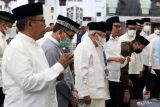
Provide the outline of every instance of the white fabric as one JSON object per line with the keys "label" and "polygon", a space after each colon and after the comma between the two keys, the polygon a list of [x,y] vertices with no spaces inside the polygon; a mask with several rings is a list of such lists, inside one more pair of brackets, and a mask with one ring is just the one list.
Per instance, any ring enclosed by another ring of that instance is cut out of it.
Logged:
{"label": "white fabric", "polygon": [[[117,36],[117,38],[113,38],[111,35],[110,38],[108,42],[107,42],[105,46],[105,51],[107,56],[107,60],[109,57],[121,57],[121,42]],[[107,65],[109,72],[109,80],[111,81],[120,82],[120,70],[121,64],[118,62],[112,61],[108,61],[108,65]]]}
{"label": "white fabric", "polygon": [[127,35],[129,34],[127,33],[124,34],[119,37],[119,40],[122,42],[127,41],[131,41],[135,39],[135,35],[132,37]]}
{"label": "white fabric", "polygon": [[140,74],[140,71],[142,71],[143,65],[142,60],[140,55],[135,53],[132,53],[130,58],[131,60],[129,63],[129,74]]}
{"label": "white fabric", "polygon": [[[96,48],[101,61],[102,63],[104,71],[106,68],[104,60],[103,52],[103,48],[102,47],[98,47]],[[107,95],[106,98],[107,100],[110,99],[109,85],[109,83],[107,77],[106,78],[106,91]]]}
{"label": "white fabric", "polygon": [[75,77],[75,86],[78,91],[78,93],[81,100],[84,96],[88,96],[88,95],[93,99],[106,99],[108,95],[107,96],[106,89],[106,82],[104,69],[101,61],[99,57],[96,49],[93,43],[89,37],[87,37],[79,44],[78,45],[74,52],[74,59]]}
{"label": "white fabric", "polygon": [[10,43],[6,49],[4,53],[2,67],[2,76],[4,92],[6,96],[5,95],[4,107],[58,107],[55,92],[56,78],[64,69],[60,63],[56,63],[55,65],[50,68],[48,64],[44,53],[42,49],[37,45],[36,41],[29,37],[19,32],[16,36]]}
{"label": "white fabric", "polygon": [[4,51],[7,45],[6,41],[5,36],[1,31],[0,34],[0,87],[2,87],[2,59]]}
{"label": "white fabric", "polygon": [[88,38],[88,31],[86,31],[83,36],[82,35],[81,41],[86,40],[84,39]]}
{"label": "white fabric", "polygon": [[[143,65],[142,60],[139,54],[133,53],[132,52],[130,59],[131,59],[129,63],[129,74],[140,74],[139,70],[140,71],[142,71]],[[129,37],[127,33],[126,33],[121,36],[119,38],[121,42],[129,41],[130,42],[135,39],[135,36],[131,37],[130,35]]]}
{"label": "white fabric", "polygon": [[148,37],[149,42],[150,41],[156,37],[159,36],[154,33],[152,34]]}
{"label": "white fabric", "polygon": [[156,38],[155,36],[154,40],[153,38],[150,44],[150,48],[151,46],[150,51],[150,64],[152,67],[152,69],[160,69],[160,65],[158,59],[158,50],[157,43],[159,42],[160,38],[158,35]]}
{"label": "white fabric", "polygon": [[37,41],[38,45],[41,46],[48,37],[52,35],[53,31],[48,31],[50,32],[46,32],[43,37],[38,40]]}
{"label": "white fabric", "polygon": [[[141,58],[142,56],[142,61],[144,65],[149,66],[150,66],[149,63],[149,58],[150,54],[149,56],[150,49],[150,45],[147,45],[140,54]],[[142,36],[146,38],[147,40],[149,36],[149,35],[143,31],[139,34]]]}
{"label": "white fabric", "polygon": [[87,105],[84,103],[79,104],[78,107],[105,107],[105,100],[97,99],[99,100],[96,99],[94,99],[92,100],[90,105]]}

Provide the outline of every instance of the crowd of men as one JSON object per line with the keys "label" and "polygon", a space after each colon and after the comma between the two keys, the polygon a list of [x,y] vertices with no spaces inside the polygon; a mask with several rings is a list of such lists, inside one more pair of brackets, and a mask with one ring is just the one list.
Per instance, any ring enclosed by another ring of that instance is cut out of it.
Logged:
{"label": "crowd of men", "polygon": [[[126,32],[122,35],[120,35],[121,27],[120,21],[118,16],[109,17],[106,21],[96,22],[91,22],[87,24],[87,27],[84,26],[80,28],[80,24],[70,19],[70,18],[59,15],[54,25],[46,30],[45,27],[45,20],[43,14],[43,8],[41,3],[33,3],[20,6],[12,10],[12,13],[0,11],[0,107],[130,107],[130,103],[132,99],[147,99],[146,96],[151,99],[159,99],[160,91],[160,24],[155,24],[153,34],[151,34],[151,22],[149,18],[130,20],[126,20]],[[8,33],[10,33],[11,29],[16,20],[17,34],[11,42],[7,45],[5,38]],[[69,48],[72,43],[72,39],[77,33],[77,40],[76,47],[74,51]]]}

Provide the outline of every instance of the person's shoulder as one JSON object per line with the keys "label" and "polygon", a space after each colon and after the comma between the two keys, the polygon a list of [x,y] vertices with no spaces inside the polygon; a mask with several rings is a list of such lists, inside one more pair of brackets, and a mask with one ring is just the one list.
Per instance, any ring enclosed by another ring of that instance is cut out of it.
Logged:
{"label": "person's shoulder", "polygon": [[131,45],[131,42],[127,41],[123,41],[125,42],[121,42],[121,48],[124,49],[129,49]]}
{"label": "person's shoulder", "polygon": [[43,43],[41,46],[42,48],[47,49],[55,49],[56,47],[57,46],[53,45],[53,43],[48,37]]}

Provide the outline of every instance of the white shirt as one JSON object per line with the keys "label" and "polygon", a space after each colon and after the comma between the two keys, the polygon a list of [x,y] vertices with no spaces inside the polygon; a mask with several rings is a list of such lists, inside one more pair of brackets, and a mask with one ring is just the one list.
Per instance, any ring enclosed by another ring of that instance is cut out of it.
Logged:
{"label": "white shirt", "polygon": [[105,72],[101,61],[97,51],[94,45],[89,37],[87,37],[80,43],[79,43],[74,52],[74,59],[75,77],[75,86],[78,91],[78,93],[81,100],[84,96],[89,96],[93,99],[98,99],[105,100],[110,97],[109,96],[106,91],[107,91],[106,83]]}
{"label": "white shirt", "polygon": [[142,71],[143,65],[141,57],[138,53],[137,55],[134,51],[134,53],[132,53],[130,58],[131,60],[129,63],[129,74],[140,74],[140,71]]}
{"label": "white shirt", "polygon": [[122,42],[127,41],[131,41],[135,39],[135,36],[129,36],[128,33],[126,33],[122,35],[119,37],[119,40]]}
{"label": "white shirt", "polygon": [[152,69],[160,69],[160,64],[158,60],[158,49],[157,45],[159,41],[160,43],[160,37],[158,36],[156,37],[155,38],[151,40],[150,45],[151,49],[150,50],[150,64],[152,67]]}
{"label": "white shirt", "polygon": [[[141,58],[142,56],[142,61],[144,65],[149,66],[150,66],[149,63],[149,58],[150,54],[149,56],[150,49],[150,45],[147,45],[140,54]],[[148,40],[149,35],[142,30],[143,31],[139,34],[144,37]]]}
{"label": "white shirt", "polygon": [[[107,42],[105,46],[105,51],[107,56],[107,60],[109,57],[121,57],[121,42],[117,36],[117,38],[113,38],[111,35],[110,38],[108,42]],[[120,82],[120,70],[121,64],[118,62],[112,61],[108,61],[107,68],[108,66],[109,74],[109,80],[111,81]]]}
{"label": "white shirt", "polygon": [[149,42],[150,41],[156,37],[159,36],[154,33],[152,34],[148,37]]}
{"label": "white shirt", "polygon": [[2,59],[4,51],[7,45],[6,41],[5,36],[1,31],[0,33],[0,87],[2,87],[2,67],[1,69],[2,65]]}
{"label": "white shirt", "polygon": [[[142,71],[142,69],[143,65],[142,60],[139,54],[133,53],[132,52],[130,59],[131,59],[129,63],[129,72],[128,70],[129,74],[140,74],[139,70],[140,71]],[[126,33],[121,36],[119,38],[121,42],[129,41],[130,42],[134,40],[135,38],[135,36],[130,37],[132,36],[128,36],[128,34]]]}
{"label": "white shirt", "polygon": [[35,40],[34,40],[28,36],[19,32],[17,36],[12,40],[6,49],[4,53],[2,67],[3,67],[2,72],[2,76],[4,92],[6,96],[5,95],[4,107],[58,107],[55,92],[56,78],[64,69],[60,63],[56,63],[55,65],[50,68],[43,51],[37,44]]}

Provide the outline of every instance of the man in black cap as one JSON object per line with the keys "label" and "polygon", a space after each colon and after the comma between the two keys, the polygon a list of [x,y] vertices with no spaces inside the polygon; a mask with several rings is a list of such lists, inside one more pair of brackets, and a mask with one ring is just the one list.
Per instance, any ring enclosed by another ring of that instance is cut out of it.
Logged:
{"label": "man in black cap", "polygon": [[122,57],[121,56],[121,43],[118,37],[120,32],[120,21],[118,16],[113,16],[115,17],[112,17],[106,20],[109,21],[112,23],[112,30],[109,41],[106,43],[105,47],[105,51],[107,54],[107,61],[108,61],[107,65],[109,72],[108,81],[109,79],[109,84],[110,98],[111,96],[110,103],[110,107],[121,107],[122,99],[122,94],[121,96],[122,91],[121,90],[122,88],[120,80],[120,70],[121,64],[125,62],[126,59]]}
{"label": "man in black cap", "polygon": [[[140,55],[142,59],[143,69],[142,67],[143,71],[140,73],[143,75],[141,79],[141,88],[140,92],[142,93],[140,97],[143,98],[143,90],[146,85],[146,90],[144,94],[149,96],[150,92],[150,67],[149,58],[150,60],[149,56],[150,46],[147,46]],[[142,36],[146,38],[147,40],[149,36],[150,36],[151,30],[151,19],[149,18],[143,18],[142,20],[143,24],[143,28],[140,34]]]}
{"label": "man in black cap", "polygon": [[12,40],[6,49],[4,53],[2,65],[3,70],[2,71],[3,89],[6,96],[5,95],[4,107],[58,107],[55,91],[56,79],[59,74],[64,71],[64,70],[73,60],[73,55],[68,54],[62,55],[57,63],[51,67],[50,68],[48,64],[44,53],[42,49],[37,45],[36,40],[42,37],[45,31],[45,24],[43,15],[43,11],[42,4],[40,3],[32,3],[34,4],[29,4],[23,5],[12,10],[13,13],[17,21],[17,27],[19,31],[15,38]]}
{"label": "man in black cap", "polygon": [[105,107],[105,100],[110,98],[108,93],[109,91],[107,86],[106,88],[106,84],[104,64],[105,63],[103,57],[103,46],[106,42],[106,31],[107,27],[106,22],[92,22],[88,24],[89,31],[88,32],[88,36],[84,38],[84,40],[76,47],[74,55],[74,59],[75,75],[75,82],[76,88],[78,91],[80,99],[79,107]]}
{"label": "man in black cap", "polygon": [[[50,67],[56,63],[59,59],[60,56],[64,54],[64,53],[62,50],[62,48],[66,48],[70,46],[72,41],[72,39],[74,35],[78,30],[80,25],[67,17],[65,17],[61,15],[59,15],[57,19],[56,23],[53,29],[53,33],[46,39],[42,45],[42,48],[45,53],[47,59]],[[59,80],[56,86],[57,95],[58,103],[58,107],[69,107],[70,102],[73,106],[76,106],[78,102],[78,94],[75,88],[74,83],[74,79],[72,75],[72,72],[70,66],[68,66],[65,71],[67,71],[66,72],[59,75]]]}
{"label": "man in black cap", "polygon": [[[2,68],[1,66],[3,54],[5,49],[7,45],[6,38],[5,38],[7,33],[8,35],[11,31],[12,26],[15,21],[13,14],[9,13],[10,12],[0,11],[0,50],[1,48],[0,53],[0,68]],[[2,69],[0,69],[0,107],[3,105],[4,100],[4,96],[5,96],[2,91],[2,76],[1,72],[2,74]]]}
{"label": "man in black cap", "polygon": [[135,19],[137,31],[137,33],[140,33],[141,32],[143,27],[143,23],[141,19]]}
{"label": "man in black cap", "polygon": [[155,37],[160,36],[160,23],[155,23],[154,26],[154,33],[149,36],[148,39],[150,41],[155,38]]}
{"label": "man in black cap", "polygon": [[[121,44],[121,55],[127,59],[128,59],[125,64],[123,65],[125,66],[121,66],[121,79],[120,77],[122,84],[122,90],[124,94],[123,101],[125,103],[122,103],[122,107],[130,107],[129,105],[131,104],[127,102],[131,101],[130,100],[130,89],[132,86],[133,91],[133,95],[134,95],[138,94],[136,93],[138,89],[137,90],[137,86],[136,84],[138,83],[135,84],[133,80],[133,86],[130,85],[129,72],[129,70],[131,66],[129,66],[129,61],[133,60],[131,59],[129,59],[127,58],[132,56],[130,55],[135,52],[136,53],[138,54],[142,52],[142,51],[149,43],[149,41],[143,37],[138,34],[137,34],[134,40],[130,41],[123,41]],[[129,95],[127,95],[128,93]],[[132,78],[131,79],[132,81]]]}
{"label": "man in black cap", "polygon": [[126,33],[119,37],[120,41],[123,41],[121,42],[126,41],[131,41],[135,39],[136,33],[136,22],[133,20],[127,20],[126,23]]}
{"label": "man in black cap", "polygon": [[[150,58],[151,70],[152,68],[151,73],[151,77],[150,92],[150,96],[151,100],[153,98],[159,99],[160,91],[160,84],[159,86],[160,82],[160,31],[156,31],[155,34],[152,34],[152,38],[150,42],[151,42],[150,45]],[[156,26],[155,30],[160,30],[160,24],[158,23],[154,26]]]}
{"label": "man in black cap", "polygon": [[141,35],[145,37],[146,38],[150,35],[151,31],[151,22],[150,18],[142,18],[141,21],[142,19],[143,26],[142,30],[140,34]]}

